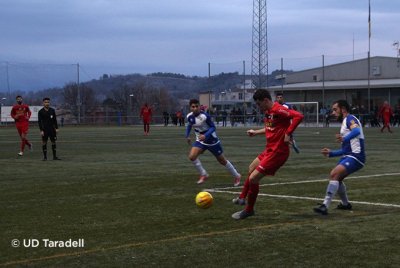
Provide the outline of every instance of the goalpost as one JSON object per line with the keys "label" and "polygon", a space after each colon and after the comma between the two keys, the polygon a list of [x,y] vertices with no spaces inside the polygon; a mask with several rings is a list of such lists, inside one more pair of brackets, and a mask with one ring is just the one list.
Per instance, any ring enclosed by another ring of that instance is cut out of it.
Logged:
{"label": "goalpost", "polygon": [[288,102],[286,103],[292,105],[292,108],[300,112],[304,115],[304,118],[302,123],[304,126],[311,127],[319,127],[320,118],[319,107],[319,103],[317,102]]}

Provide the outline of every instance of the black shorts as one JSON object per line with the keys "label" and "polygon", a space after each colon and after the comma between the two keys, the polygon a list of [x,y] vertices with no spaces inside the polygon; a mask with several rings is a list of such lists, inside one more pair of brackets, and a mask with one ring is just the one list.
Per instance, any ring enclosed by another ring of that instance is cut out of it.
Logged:
{"label": "black shorts", "polygon": [[57,139],[57,134],[55,130],[45,130],[44,133],[43,137],[42,135],[42,140],[43,142],[47,142],[50,137],[51,142],[54,143]]}

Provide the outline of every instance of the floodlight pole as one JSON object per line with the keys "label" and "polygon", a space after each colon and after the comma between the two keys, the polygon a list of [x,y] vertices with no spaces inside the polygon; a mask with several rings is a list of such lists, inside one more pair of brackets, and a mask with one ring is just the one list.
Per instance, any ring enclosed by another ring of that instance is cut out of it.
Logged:
{"label": "floodlight pole", "polygon": [[80,87],[80,78],[79,63],[77,63],[77,99],[78,115],[78,124],[82,123],[81,122],[81,104]]}
{"label": "floodlight pole", "polygon": [[9,102],[11,99],[10,82],[9,84],[9,63],[10,62],[6,61],[6,77],[7,83],[8,97]]}
{"label": "floodlight pole", "polygon": [[247,109],[246,100],[246,85],[245,68],[245,62],[243,59],[243,123],[245,126],[246,116],[246,107]]}
{"label": "floodlight pole", "polygon": [[326,107],[325,106],[325,59],[323,54],[322,56],[322,108]]}
{"label": "floodlight pole", "polygon": [[368,1],[369,5],[369,9],[368,24],[369,28],[368,35],[368,114],[372,113],[371,112],[371,107],[370,90],[370,49],[371,31],[371,9],[370,0]]}

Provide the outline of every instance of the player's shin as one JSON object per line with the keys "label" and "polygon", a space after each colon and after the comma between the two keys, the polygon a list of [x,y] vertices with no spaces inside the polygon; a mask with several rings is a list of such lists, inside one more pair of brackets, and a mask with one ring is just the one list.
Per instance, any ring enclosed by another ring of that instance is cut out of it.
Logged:
{"label": "player's shin", "polygon": [[250,180],[248,176],[244,183],[241,194],[240,194],[239,198],[241,199],[245,199],[247,196],[249,190]]}
{"label": "player's shin", "polygon": [[339,187],[339,181],[334,180],[330,180],[328,186],[327,185],[326,195],[323,204],[328,208],[330,205],[333,199],[333,198],[337,192]]}
{"label": "player's shin", "polygon": [[225,168],[226,167],[227,170],[231,173],[234,178],[239,177],[240,175],[232,164],[228,159],[226,162]]}
{"label": "player's shin", "polygon": [[346,206],[347,204],[348,206],[349,202],[347,194],[346,186],[343,181],[339,183],[338,191],[337,192],[341,200],[342,204]]}
{"label": "player's shin", "polygon": [[45,145],[42,145],[43,158],[46,159],[47,159],[47,144],[43,144]]}
{"label": "player's shin", "polygon": [[56,151],[56,144],[52,144],[52,148],[53,158],[57,158]]}
{"label": "player's shin", "polygon": [[247,205],[245,209],[248,212],[253,212],[254,210],[254,206],[256,202],[257,197],[259,192],[259,183],[254,183],[250,182],[250,184],[248,194],[248,201]]}
{"label": "player's shin", "polygon": [[207,173],[205,169],[203,167],[201,162],[198,158],[193,161],[192,162],[196,169],[197,169],[201,176],[203,176],[207,175]]}
{"label": "player's shin", "polygon": [[23,137],[20,144],[20,151],[23,152],[24,152],[25,145],[26,143],[25,144],[25,140]]}

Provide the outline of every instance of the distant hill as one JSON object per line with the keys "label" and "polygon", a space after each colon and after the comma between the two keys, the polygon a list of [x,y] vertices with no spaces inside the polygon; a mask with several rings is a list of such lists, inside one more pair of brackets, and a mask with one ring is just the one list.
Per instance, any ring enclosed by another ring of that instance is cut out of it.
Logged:
{"label": "distant hill", "polygon": [[[250,75],[244,76],[236,72],[232,73],[222,73],[209,77],[187,76],[181,74],[169,73],[161,73],[159,72],[145,75],[141,74],[117,75],[104,75],[99,79],[94,79],[90,81],[81,83],[81,85],[93,90],[95,99],[100,102],[112,96],[112,91],[125,87],[132,88],[138,87],[143,88],[168,91],[171,96],[175,99],[186,99],[198,97],[199,92],[211,91],[218,93],[230,89],[234,89],[241,86],[245,79],[251,79]],[[43,96],[48,96],[52,98],[53,103],[64,103],[63,92],[63,87],[52,87],[39,90],[13,90],[12,94],[21,94],[32,104],[40,105]],[[280,81],[275,78],[282,74],[280,70],[275,70],[268,77],[269,86],[280,85]],[[285,71],[282,73],[289,73],[292,71]],[[11,105],[13,100],[9,101]]]}
{"label": "distant hill", "polygon": [[[135,85],[144,85],[149,88],[164,89],[168,90],[170,94],[178,98],[186,98],[197,97],[199,92],[212,90],[214,92],[221,92],[228,89],[233,89],[241,85],[245,79],[252,79],[248,74],[245,78],[240,73],[235,72],[233,73],[222,73],[211,77],[185,76],[180,74],[168,73],[154,73],[146,75],[139,74],[121,75],[115,75],[111,76],[105,75],[100,79],[90,81],[83,84],[93,89],[98,93],[105,94],[111,90],[122,86],[135,87]],[[268,78],[269,86],[278,85],[281,83],[274,78],[282,72],[276,69]],[[287,73],[292,71],[283,71]]]}

